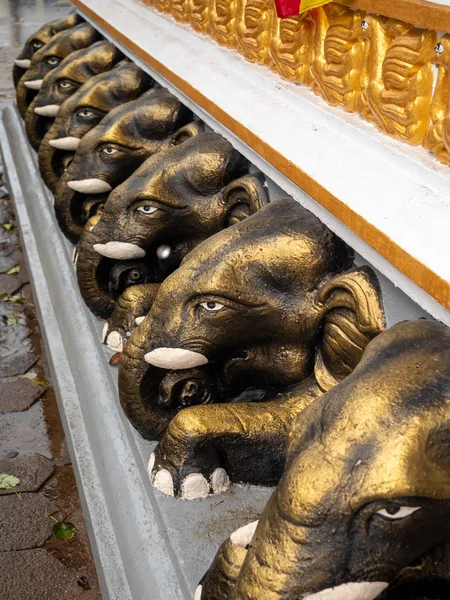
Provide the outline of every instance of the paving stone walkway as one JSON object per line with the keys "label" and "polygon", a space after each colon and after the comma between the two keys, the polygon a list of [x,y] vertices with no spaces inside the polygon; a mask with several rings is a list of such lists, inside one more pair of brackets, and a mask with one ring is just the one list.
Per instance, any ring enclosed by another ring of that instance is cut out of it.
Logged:
{"label": "paving stone walkway", "polygon": [[[13,210],[0,166],[0,600],[61,600],[65,599],[100,600],[101,596],[69,455],[45,358],[42,348],[40,331],[34,310],[32,292],[15,222]],[[75,525],[75,534],[72,540],[61,540],[54,536],[54,526],[62,521]],[[2,489],[2,475],[15,476],[19,482],[14,488]]]}

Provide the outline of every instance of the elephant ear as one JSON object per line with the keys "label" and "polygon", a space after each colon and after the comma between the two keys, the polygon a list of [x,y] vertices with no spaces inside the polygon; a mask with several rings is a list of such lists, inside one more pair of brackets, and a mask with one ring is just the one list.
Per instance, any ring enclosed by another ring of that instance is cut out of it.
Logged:
{"label": "elephant ear", "polygon": [[204,132],[204,124],[199,121],[193,121],[177,130],[173,135],[170,141],[169,146],[178,146],[182,144],[188,140]]}
{"label": "elephant ear", "polygon": [[323,317],[323,333],[319,347],[316,353],[315,370],[316,380],[323,391],[328,391],[352,372],[359,362],[366,347],[371,340],[385,329],[386,324],[381,289],[376,275],[370,267],[360,267],[336,276],[327,282],[319,291],[319,303]]}
{"label": "elephant ear", "polygon": [[243,220],[256,212],[269,202],[269,199],[264,176],[260,173],[246,175],[234,181],[224,188],[222,195],[222,202],[225,208],[225,227],[233,225]]}

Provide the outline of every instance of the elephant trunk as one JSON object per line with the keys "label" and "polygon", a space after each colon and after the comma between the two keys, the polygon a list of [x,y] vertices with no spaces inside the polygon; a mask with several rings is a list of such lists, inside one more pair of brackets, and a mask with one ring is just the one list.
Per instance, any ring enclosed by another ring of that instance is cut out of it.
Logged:
{"label": "elephant trunk", "polygon": [[42,178],[51,191],[55,191],[59,179],[63,173],[62,162],[63,157],[67,154],[71,158],[74,153],[68,153],[55,149],[50,145],[50,141],[56,138],[60,137],[59,132],[62,127],[62,123],[61,119],[57,117],[49,130],[45,135],[40,144],[38,157],[39,161],[39,167]]}
{"label": "elephant trunk", "polygon": [[121,405],[127,417],[138,432],[146,439],[158,440],[166,429],[175,412],[167,409],[156,402],[159,386],[165,373],[152,368],[145,362],[144,358],[151,335],[151,320],[146,318],[131,335],[127,342],[121,355],[119,367],[119,388]]}
{"label": "elephant trunk", "polygon": [[[103,318],[108,318],[115,306],[115,302],[111,296],[107,291],[102,290],[97,280],[97,271],[102,258],[93,248],[95,241],[95,234],[85,231],[78,247],[77,274],[77,278],[80,292],[86,304],[93,314]],[[66,213],[70,213],[70,210],[59,212],[58,210],[57,215],[59,224],[63,219],[65,227],[67,220],[64,216]],[[69,188],[66,189],[71,192]]]}
{"label": "elephant trunk", "polygon": [[19,113],[23,119],[25,119],[27,110],[29,105],[37,94],[39,90],[34,90],[30,89],[25,86],[25,78],[29,79],[28,78],[28,72],[25,72],[25,74],[18,83],[16,90],[16,98],[17,106]]}
{"label": "elephant trunk", "polygon": [[25,119],[25,128],[30,143],[34,150],[39,151],[40,144],[53,123],[54,119],[46,116],[38,115],[34,110],[37,105],[37,95],[30,104],[26,112]]}

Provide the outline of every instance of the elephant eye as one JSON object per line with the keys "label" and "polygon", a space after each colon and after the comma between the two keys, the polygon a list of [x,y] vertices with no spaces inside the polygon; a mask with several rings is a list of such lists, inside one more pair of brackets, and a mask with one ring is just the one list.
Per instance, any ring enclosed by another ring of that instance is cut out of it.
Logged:
{"label": "elephant eye", "polygon": [[219,303],[214,301],[208,301],[206,302],[200,303],[200,307],[201,306],[205,309],[210,312],[217,312],[224,308],[224,304]]}
{"label": "elephant eye", "polygon": [[108,156],[111,156],[119,152],[119,150],[115,148],[108,146],[102,149],[102,153]]}
{"label": "elephant eye", "polygon": [[75,86],[71,81],[67,80],[63,80],[58,83],[58,85],[59,87],[64,90],[67,90]]}
{"label": "elephant eye", "polygon": [[36,40],[32,42],[31,45],[34,50],[37,50],[43,47],[44,44],[41,42]]}
{"label": "elephant eye", "polygon": [[151,205],[142,205],[137,208],[137,211],[147,215],[150,215],[154,213],[159,209]]}
{"label": "elephant eye", "polygon": [[394,506],[379,510],[375,513],[389,520],[398,520],[403,519],[410,516],[421,509],[421,507],[399,506]]}
{"label": "elephant eye", "polygon": [[58,65],[60,61],[61,60],[57,57],[53,56],[54,57],[50,57],[46,60],[46,64],[53,67]]}

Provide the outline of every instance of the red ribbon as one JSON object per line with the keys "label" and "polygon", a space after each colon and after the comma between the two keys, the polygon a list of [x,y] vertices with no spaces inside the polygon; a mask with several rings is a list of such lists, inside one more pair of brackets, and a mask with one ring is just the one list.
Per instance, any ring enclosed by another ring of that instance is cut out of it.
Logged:
{"label": "red ribbon", "polygon": [[301,0],[275,0],[277,14],[279,18],[285,18],[289,17],[296,16],[300,13]]}

